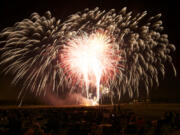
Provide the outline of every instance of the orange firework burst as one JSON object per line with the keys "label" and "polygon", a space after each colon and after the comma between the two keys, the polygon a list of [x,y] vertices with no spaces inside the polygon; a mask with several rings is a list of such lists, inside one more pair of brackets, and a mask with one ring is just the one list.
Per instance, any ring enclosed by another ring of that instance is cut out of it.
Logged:
{"label": "orange firework burst", "polygon": [[87,98],[89,98],[89,91],[91,87],[95,87],[96,89],[96,96],[95,101],[98,102],[100,97],[100,84],[107,86],[109,85],[109,80],[115,78],[116,73],[119,66],[119,62],[121,59],[121,55],[119,55],[120,52],[118,46],[115,42],[114,38],[106,31],[100,30],[96,30],[96,31],[90,34],[84,33],[79,36],[76,36],[68,40],[61,51],[60,56],[60,65],[63,69],[67,79],[72,81],[68,81],[73,83],[69,84],[70,85],[78,85],[83,86],[84,89],[86,93]]}

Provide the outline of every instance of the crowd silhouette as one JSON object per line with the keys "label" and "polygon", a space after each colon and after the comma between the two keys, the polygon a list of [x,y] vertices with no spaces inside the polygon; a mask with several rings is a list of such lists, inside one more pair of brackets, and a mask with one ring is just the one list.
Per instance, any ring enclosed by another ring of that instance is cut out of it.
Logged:
{"label": "crowd silhouette", "polygon": [[113,109],[106,109],[102,107],[94,108],[83,107],[65,108],[20,108],[0,109],[0,134],[3,135],[170,135],[174,133],[174,135],[179,133],[180,129],[180,117],[178,112],[164,112],[161,118],[153,120],[147,120],[142,116],[138,116],[134,111],[130,110],[121,109],[120,106],[114,106]]}

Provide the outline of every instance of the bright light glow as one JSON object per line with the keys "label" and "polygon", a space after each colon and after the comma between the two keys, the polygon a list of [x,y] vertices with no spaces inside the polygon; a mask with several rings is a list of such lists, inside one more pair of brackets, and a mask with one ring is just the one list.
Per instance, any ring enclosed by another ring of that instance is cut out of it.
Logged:
{"label": "bright light glow", "polygon": [[[117,47],[114,42],[112,37],[109,36],[107,32],[100,30],[97,31],[89,35],[85,33],[80,36],[75,37],[67,41],[66,45],[65,45],[60,54],[61,66],[63,68],[68,79],[72,80],[72,84],[70,85],[79,85],[84,86],[84,90],[86,91],[86,95],[88,99],[91,98],[89,95],[90,86],[91,88],[95,87],[96,91],[96,95],[94,99],[93,104],[98,104],[100,97],[100,83],[105,84],[103,85],[108,85],[109,79],[113,79],[116,73],[116,68],[118,67],[118,63],[120,59],[120,55],[116,54],[119,53],[115,47]],[[76,83],[79,82],[80,80],[80,83]]]}

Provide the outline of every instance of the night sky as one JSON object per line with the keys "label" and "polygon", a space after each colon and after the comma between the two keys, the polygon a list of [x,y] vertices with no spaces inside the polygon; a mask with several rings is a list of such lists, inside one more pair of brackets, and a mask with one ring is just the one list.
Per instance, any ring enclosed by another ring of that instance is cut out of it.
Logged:
{"label": "night sky", "polygon": [[[158,13],[162,13],[162,18],[164,29],[164,33],[167,33],[169,36],[169,41],[174,44],[175,44],[176,48],[176,52],[172,54],[174,63],[177,70],[177,77],[174,77],[172,70],[167,67],[166,72],[167,73],[165,79],[160,79],[160,84],[159,88],[155,87],[150,91],[150,96],[152,101],[171,102],[180,102],[180,86],[179,88],[180,78],[179,74],[180,70],[180,46],[179,48],[180,39],[179,35],[180,29],[179,24],[180,26],[179,15],[179,5],[177,1],[173,0],[166,2],[163,0],[116,0],[118,1],[112,0],[60,0],[54,1],[56,0],[43,1],[35,0],[37,1],[29,0],[31,1],[26,0],[22,1],[2,0],[0,2],[0,32],[4,27],[12,26],[15,22],[23,20],[24,18],[28,18],[33,12],[37,12],[42,16],[47,10],[51,11],[52,15],[59,19],[63,20],[68,16],[76,12],[85,9],[83,8],[88,8],[92,9],[98,6],[103,10],[109,10],[113,8],[118,11],[125,6],[128,8],[128,11],[132,11],[135,13],[141,12],[147,10],[149,17]],[[7,102],[12,102],[17,103],[17,97],[20,87],[21,89],[21,83],[17,86],[12,86],[10,83],[12,79],[12,75],[5,76],[0,72],[0,104],[4,102],[9,103]],[[37,98],[32,95],[33,94],[29,94],[24,97],[24,102],[38,102]],[[3,69],[0,67],[0,71]]]}

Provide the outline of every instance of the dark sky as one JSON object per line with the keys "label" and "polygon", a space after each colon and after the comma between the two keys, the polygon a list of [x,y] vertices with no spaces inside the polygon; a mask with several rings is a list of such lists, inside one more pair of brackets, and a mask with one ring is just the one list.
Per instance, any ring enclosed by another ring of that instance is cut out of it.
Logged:
{"label": "dark sky", "polygon": [[[6,27],[11,26],[16,22],[29,17],[31,13],[36,12],[40,13],[42,16],[45,11],[50,10],[55,17],[64,19],[66,17],[71,14],[84,9],[84,8],[88,8],[92,9],[98,6],[101,9],[110,10],[108,9],[115,8],[117,11],[127,5],[128,11],[132,11],[136,13],[141,11],[147,10],[149,16],[154,15],[158,13],[162,13],[162,19],[165,30],[164,32],[169,35],[169,39],[171,43],[175,44],[177,49],[173,56],[174,63],[176,67],[178,75],[177,77],[173,77],[171,70],[167,69],[167,74],[165,79],[160,81],[160,86],[157,88],[153,88],[150,95],[155,101],[159,100],[171,102],[180,102],[180,91],[179,87],[180,79],[179,75],[180,65],[179,61],[180,59],[180,46],[179,48],[180,39],[179,34],[180,30],[179,23],[180,25],[179,18],[179,5],[177,1],[173,0],[165,2],[165,0],[116,0],[118,1],[112,0],[56,0],[58,1],[52,0],[47,1],[43,0],[42,1],[38,0],[35,1],[31,0],[17,1],[7,0],[0,0],[0,30]],[[17,100],[18,91],[21,86],[14,86],[10,85],[12,78],[10,75],[6,76],[0,73],[0,103],[3,100],[16,102]],[[25,103],[27,99],[28,100],[32,101],[32,95],[28,94],[25,98]],[[2,70],[2,66],[0,69]]]}

